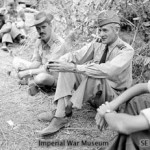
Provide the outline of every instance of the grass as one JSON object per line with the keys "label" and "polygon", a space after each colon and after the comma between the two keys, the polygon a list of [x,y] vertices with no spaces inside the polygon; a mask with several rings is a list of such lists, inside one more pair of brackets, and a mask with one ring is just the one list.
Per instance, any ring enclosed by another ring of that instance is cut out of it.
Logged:
{"label": "grass", "polygon": [[[49,149],[46,147],[41,147],[37,144],[41,138],[36,134],[35,130],[40,130],[48,126],[48,123],[43,123],[38,121],[37,118],[38,114],[45,111],[49,111],[54,109],[53,100],[54,93],[49,96],[40,93],[33,97],[29,96],[27,92],[28,86],[22,86],[18,85],[18,80],[15,72],[12,66],[12,59],[7,52],[0,51],[0,71],[1,69],[0,76],[1,81],[0,88],[0,146],[0,150],[34,150]],[[70,119],[70,121],[64,129],[52,136],[45,139],[46,140],[52,140],[54,141],[58,139],[63,140],[71,139],[75,141],[87,140],[88,141],[110,141],[116,133],[108,129],[106,131],[100,132],[97,128],[95,121],[95,117],[96,111],[91,107],[85,103],[82,110],[74,110],[73,115]],[[24,46],[16,45],[11,46],[10,48],[13,52],[16,55],[29,60],[33,51],[34,47],[35,33],[34,29],[29,35],[27,42]],[[52,150],[72,150],[81,149],[85,150],[89,149],[94,150],[100,149],[103,147],[90,147],[86,146],[78,147],[80,146],[59,147],[51,147]],[[8,73],[11,69],[11,73],[9,76]],[[9,122],[13,122],[12,126]]]}
{"label": "grass", "polygon": [[[55,107],[52,102],[53,100],[54,92],[49,96],[40,93],[33,97],[29,96],[27,92],[29,86],[22,86],[18,85],[18,80],[15,72],[12,67],[12,59],[7,52],[0,51],[0,77],[1,81],[0,88],[0,144],[0,150],[44,150],[48,149],[46,146],[41,148],[38,144],[39,140],[43,139],[37,135],[35,131],[40,130],[48,126],[48,123],[43,123],[38,121],[37,118],[38,114],[42,112],[51,110]],[[95,121],[95,117],[96,111],[86,103],[84,103],[83,108],[84,109],[78,110],[75,109],[69,123],[66,127],[59,132],[52,136],[47,137],[45,140],[50,141],[71,139],[75,141],[80,141],[84,140],[91,141],[111,141],[116,134],[116,132],[114,132],[108,128],[107,130],[100,132],[97,128]],[[34,28],[29,33],[29,38],[24,46],[15,45],[10,48],[14,54],[30,61],[31,55],[33,52],[36,36]],[[77,149],[86,150],[98,150],[103,149],[100,145],[99,147],[77,146],[68,146],[58,147],[54,146],[48,148],[55,150],[79,150]],[[136,54],[139,54],[143,46],[143,43],[141,39],[136,39],[135,48]],[[126,42],[131,42],[133,36],[128,33],[122,32],[121,36]],[[134,78],[142,70],[138,70],[134,58],[133,63],[135,64],[133,68],[134,70]],[[10,77],[7,73],[11,70]],[[9,124],[10,121],[13,122],[13,125]]]}

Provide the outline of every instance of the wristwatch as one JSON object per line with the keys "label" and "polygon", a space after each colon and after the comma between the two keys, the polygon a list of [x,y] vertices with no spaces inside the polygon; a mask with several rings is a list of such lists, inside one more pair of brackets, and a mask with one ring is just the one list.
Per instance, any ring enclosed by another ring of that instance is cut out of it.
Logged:
{"label": "wristwatch", "polygon": [[77,72],[77,65],[74,63],[73,62],[74,66],[73,71],[76,72]]}

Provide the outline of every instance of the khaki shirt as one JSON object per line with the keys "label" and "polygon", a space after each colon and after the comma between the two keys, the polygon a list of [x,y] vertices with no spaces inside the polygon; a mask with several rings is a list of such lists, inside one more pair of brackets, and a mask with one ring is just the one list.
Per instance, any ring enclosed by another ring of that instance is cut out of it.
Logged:
{"label": "khaki shirt", "polygon": [[78,64],[77,67],[77,71],[81,72],[86,75],[93,78],[106,78],[108,82],[111,87],[117,90],[123,90],[126,88],[130,87],[132,84],[132,61],[134,53],[134,50],[130,45],[118,38],[113,44],[108,47],[109,50],[107,54],[106,61],[107,62],[99,64],[100,61],[105,49],[105,44],[94,42],[88,44],[81,49],[73,52],[74,53],[69,53],[61,57],[60,60],[71,62]]}
{"label": "khaki shirt", "polygon": [[47,63],[48,61],[57,60],[58,60],[58,58],[68,52],[69,49],[67,49],[63,46],[64,42],[61,38],[57,36],[53,33],[51,39],[46,43],[44,43],[41,39],[37,39],[36,43],[35,44],[36,46],[34,50],[33,59],[31,60],[35,61],[33,60],[39,61],[43,64]]}

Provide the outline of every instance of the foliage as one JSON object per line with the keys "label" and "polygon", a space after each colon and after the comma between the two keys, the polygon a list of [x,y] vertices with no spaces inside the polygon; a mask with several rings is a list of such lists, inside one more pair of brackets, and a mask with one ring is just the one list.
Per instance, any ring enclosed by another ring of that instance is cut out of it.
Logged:
{"label": "foliage", "polygon": [[96,18],[100,11],[107,9],[112,9],[118,12],[121,18],[121,29],[126,32],[131,33],[132,36],[126,35],[129,43],[133,46],[135,50],[135,54],[133,64],[133,76],[136,82],[144,82],[148,80],[150,66],[149,68],[148,65],[150,63],[149,46],[149,41],[150,29],[149,31],[150,23],[150,4],[149,0],[38,0],[39,10],[45,10],[51,13],[55,16],[54,22],[55,31],[59,33],[62,37],[66,37],[72,30],[73,40],[80,44],[85,42],[85,43],[90,41],[97,36],[96,27],[95,29],[94,25]]}
{"label": "foliage", "polygon": [[41,0],[39,4],[39,9],[47,10],[48,11],[55,15],[56,21],[62,25],[62,31],[60,32],[67,34],[72,30],[78,30],[79,33],[83,33],[87,35],[88,37],[93,31],[94,30],[90,28],[94,25],[93,24],[95,19],[98,14],[99,11],[103,10],[102,4],[104,3],[106,8],[107,4],[107,1],[105,0],[101,1],[97,0],[74,0],[47,0]]}
{"label": "foliage", "polygon": [[147,43],[149,39],[150,13],[150,2],[147,0],[144,1],[142,0],[137,1],[129,0],[79,0],[38,0],[39,6],[39,10],[45,10],[50,12],[55,15],[56,20],[54,21],[57,21],[56,26],[59,24],[59,32],[66,35],[67,34],[72,30],[78,30],[78,32],[83,34],[89,37],[94,33],[95,35],[96,31],[93,28],[95,20],[100,11],[104,10],[105,9],[113,9],[117,11],[121,18],[122,29],[129,31],[133,31],[137,29],[141,34],[141,35]]}
{"label": "foliage", "polygon": [[145,42],[147,42],[149,41],[149,37],[150,31],[149,32],[150,22],[150,2],[147,0],[143,1],[143,0],[127,2],[127,0],[126,1],[126,2],[124,1],[119,4],[119,11],[122,17],[123,23],[124,21],[125,20],[128,25],[130,25],[129,31],[130,31],[135,28],[136,28],[141,35],[141,36]]}

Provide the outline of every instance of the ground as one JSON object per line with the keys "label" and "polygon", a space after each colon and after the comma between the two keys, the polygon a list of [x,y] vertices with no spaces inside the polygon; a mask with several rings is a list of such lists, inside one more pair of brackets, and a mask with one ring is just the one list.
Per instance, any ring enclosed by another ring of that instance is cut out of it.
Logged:
{"label": "ground", "polygon": [[[61,147],[52,146],[48,148],[45,146],[39,146],[39,141],[43,139],[36,134],[36,130],[40,130],[48,126],[48,123],[42,123],[37,120],[37,115],[42,112],[51,110],[55,107],[52,102],[54,93],[49,96],[42,93],[37,94],[36,96],[32,97],[28,95],[28,86],[22,86],[18,85],[18,80],[15,71],[12,67],[12,62],[13,58],[8,54],[10,53],[0,50],[0,111],[0,150],[42,150],[51,148],[53,150],[60,150],[58,149],[65,150],[75,150],[79,149],[84,150],[103,150],[102,146],[74,146],[68,146],[66,145]],[[59,132],[52,136],[50,136],[45,139],[46,141],[69,140],[77,141],[81,142],[83,140],[98,142],[110,142],[116,133],[112,131],[109,128],[101,133],[97,128],[95,121],[95,117],[96,111],[92,107],[85,103],[82,110],[74,110],[73,115],[70,119],[70,122],[66,126],[66,127]],[[31,54],[33,50],[34,44],[34,39],[31,38],[35,36],[35,31],[29,33],[30,35],[25,45],[14,45],[10,47],[14,54],[21,57],[29,60],[31,58]]]}
{"label": "ground", "polygon": [[[35,130],[40,130],[46,127],[49,123],[42,123],[37,120],[37,115],[42,112],[46,111],[50,111],[54,107],[52,103],[54,92],[50,96],[40,93],[33,97],[29,96],[27,92],[28,86],[22,86],[18,85],[18,81],[14,71],[11,66],[12,59],[7,52],[0,51],[0,70],[1,68],[0,77],[1,81],[0,90],[0,116],[1,114],[0,121],[0,149],[5,150],[28,150],[28,149],[32,150],[36,149],[37,150],[44,149],[37,144],[41,138],[36,134]],[[98,130],[94,119],[96,112],[92,107],[85,103],[82,110],[74,110],[73,115],[70,119],[70,121],[66,128],[62,130],[55,135],[46,139],[55,141],[57,139],[61,140],[63,139],[68,140],[66,139],[71,139],[75,141],[87,140],[89,141],[93,140],[94,141],[107,141],[111,140],[115,133],[114,133],[108,129],[108,130],[101,132]],[[54,147],[50,149],[54,149],[52,150],[59,149],[99,149],[95,147],[82,147],[82,148],[76,147]],[[11,74],[9,76],[7,71],[12,70]],[[13,47],[13,52],[16,49]]]}

